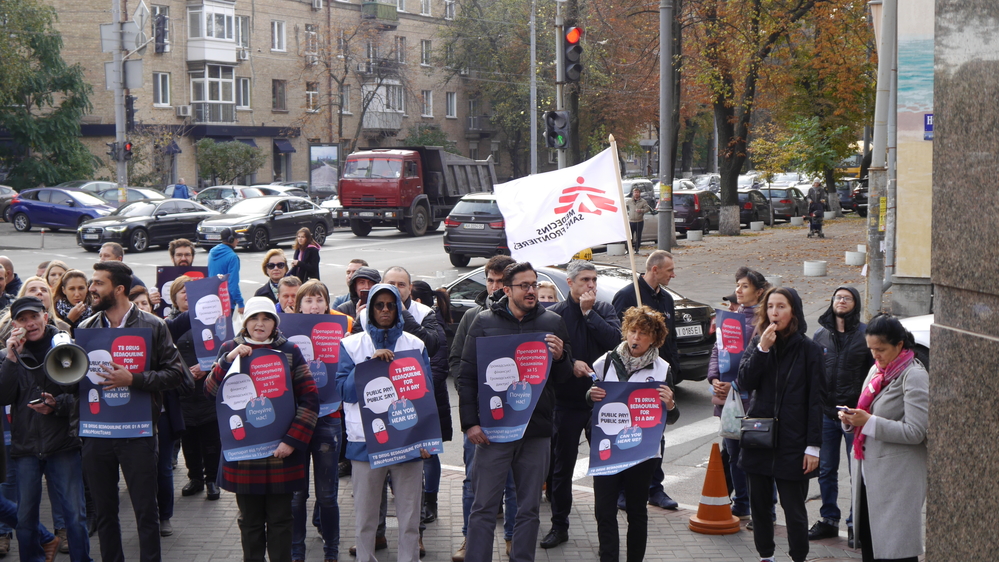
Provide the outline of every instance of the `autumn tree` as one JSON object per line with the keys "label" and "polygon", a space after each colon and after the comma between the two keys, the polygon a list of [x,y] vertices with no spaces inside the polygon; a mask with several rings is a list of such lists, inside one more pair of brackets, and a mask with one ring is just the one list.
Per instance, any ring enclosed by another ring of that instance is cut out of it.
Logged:
{"label": "autumn tree", "polygon": [[267,158],[259,147],[251,146],[239,141],[217,142],[210,138],[203,138],[195,144],[196,154],[196,161],[201,177],[212,178],[219,185],[231,184],[238,178],[253,174],[266,164]]}

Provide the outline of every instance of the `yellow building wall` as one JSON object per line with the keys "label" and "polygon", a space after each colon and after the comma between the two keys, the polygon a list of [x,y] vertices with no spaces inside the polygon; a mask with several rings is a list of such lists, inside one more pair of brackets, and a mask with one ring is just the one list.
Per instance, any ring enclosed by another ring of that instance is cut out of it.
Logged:
{"label": "yellow building wall", "polygon": [[902,142],[901,130],[899,136],[897,167],[897,225],[896,248],[897,267],[894,275],[909,277],[930,277],[930,253],[932,218],[931,198],[932,194],[932,165],[933,157],[932,142],[920,140],[912,142]]}

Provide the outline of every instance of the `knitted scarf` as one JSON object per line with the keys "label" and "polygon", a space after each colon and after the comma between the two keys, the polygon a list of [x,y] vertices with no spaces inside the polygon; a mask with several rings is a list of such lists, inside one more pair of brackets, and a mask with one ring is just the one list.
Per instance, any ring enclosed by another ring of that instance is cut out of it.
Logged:
{"label": "knitted scarf", "polygon": [[[863,390],[858,402],[857,409],[863,410],[870,413],[872,403],[882,389],[888,385],[910,366],[915,356],[914,351],[905,349],[883,369],[878,367],[875,375],[870,382]],[[853,450],[856,459],[864,460],[864,451],[863,446],[867,436],[860,432],[854,436]]]}
{"label": "knitted scarf", "polygon": [[629,379],[633,373],[650,365],[659,357],[659,349],[651,345],[643,355],[636,357],[632,356],[630,352],[630,347],[627,341],[623,341],[615,350],[625,370],[625,373]]}

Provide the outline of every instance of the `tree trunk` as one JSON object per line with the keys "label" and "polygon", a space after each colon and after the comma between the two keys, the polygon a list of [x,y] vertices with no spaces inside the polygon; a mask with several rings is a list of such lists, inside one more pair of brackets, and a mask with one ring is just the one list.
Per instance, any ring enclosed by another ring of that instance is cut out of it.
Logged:
{"label": "tree trunk", "polygon": [[688,177],[692,176],[693,158],[693,144],[697,131],[697,123],[690,119],[685,119],[685,134],[681,146],[681,159],[680,168],[681,176]]}
{"label": "tree trunk", "polygon": [[745,161],[745,140],[735,138],[735,125],[736,117],[734,108],[722,101],[715,101],[714,110],[718,125],[719,151],[720,195],[722,207],[720,216],[719,233],[728,236],[737,236],[741,234],[741,224],[739,216],[739,206],[737,188],[738,176]]}

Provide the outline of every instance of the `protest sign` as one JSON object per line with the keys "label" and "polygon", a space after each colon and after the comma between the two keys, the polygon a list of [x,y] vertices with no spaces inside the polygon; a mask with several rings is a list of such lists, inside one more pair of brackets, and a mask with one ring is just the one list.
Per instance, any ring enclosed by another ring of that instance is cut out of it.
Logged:
{"label": "protest sign", "polygon": [[160,317],[165,318],[169,316],[174,305],[171,300],[170,294],[170,290],[173,283],[178,277],[185,276],[195,279],[203,279],[207,277],[208,273],[208,267],[192,266],[184,266],[182,267],[172,266],[166,267],[157,267],[156,287],[161,295],[161,303],[154,308],[154,313]]}
{"label": "protest sign", "polygon": [[200,368],[206,372],[210,369],[216,358],[222,343],[234,337],[231,317],[232,313],[227,281],[228,274],[189,282],[185,286],[187,291],[193,341]]}
{"label": "protest sign", "polygon": [[439,418],[428,365],[424,364],[421,351],[403,351],[395,353],[393,361],[387,362],[377,358],[356,365],[354,374],[369,460],[373,468],[406,462],[420,457],[420,448],[425,449],[431,454],[442,454],[443,448]]}
{"label": "protest sign", "polygon": [[[742,312],[733,312],[721,309],[716,309],[716,325],[718,326],[716,343],[718,360],[719,378],[722,382],[734,382],[737,378],[740,363],[748,343],[747,330],[747,318]],[[749,397],[749,392],[740,391],[740,397],[746,401]]]}
{"label": "protest sign", "polygon": [[249,356],[237,358],[218,390],[216,398],[216,408],[223,454],[226,461],[231,462],[264,458],[271,456],[287,433],[295,417],[297,405],[292,388],[291,372],[285,354],[274,350],[266,349],[255,349]]}
{"label": "protest sign", "polygon": [[320,404],[319,416],[326,416],[337,410],[341,402],[341,398],[336,388],[335,379],[339,360],[340,340],[346,335],[350,335],[347,331],[348,317],[343,315],[287,314],[280,314],[281,321],[280,329],[288,339],[299,347],[305,359],[309,364],[309,368],[318,389]]}
{"label": "protest sign", "polygon": [[551,354],[545,341],[545,333],[519,334],[476,338],[478,371],[480,426],[490,441],[502,443],[516,441],[522,438],[548,378],[552,361]]}
{"label": "protest sign", "polygon": [[75,342],[87,351],[90,362],[88,373],[79,383],[79,437],[119,438],[150,437],[154,435],[152,420],[152,402],[149,392],[128,388],[105,389],[100,383],[104,380],[105,366],[110,367],[112,363],[124,366],[131,373],[136,374],[149,370],[152,328],[103,328],[79,329],[75,330]]}
{"label": "protest sign", "polygon": [[592,415],[592,433],[588,476],[614,475],[649,459],[658,457],[660,453],[660,442],[665,426],[666,418],[658,387],[666,383],[658,381],[643,382],[598,382],[597,386],[606,390],[607,394],[604,399],[594,404]]}

